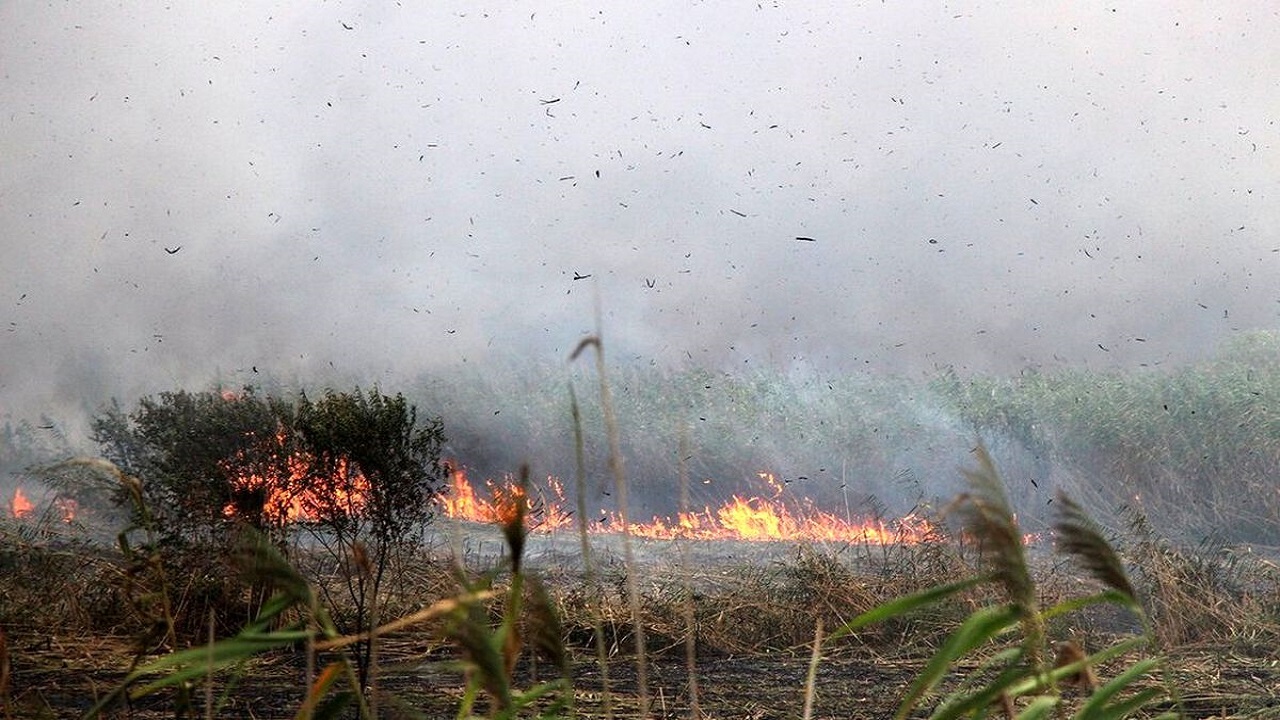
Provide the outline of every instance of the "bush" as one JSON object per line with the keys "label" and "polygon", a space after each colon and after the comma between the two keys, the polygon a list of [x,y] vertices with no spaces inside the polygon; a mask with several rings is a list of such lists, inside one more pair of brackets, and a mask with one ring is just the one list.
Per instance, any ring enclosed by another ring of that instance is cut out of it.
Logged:
{"label": "bush", "polygon": [[[376,623],[388,571],[401,550],[415,546],[432,516],[433,499],[445,485],[439,452],[444,441],[441,421],[419,422],[416,410],[401,396],[387,396],[377,391],[327,392],[320,399],[259,396],[252,387],[242,391],[172,392],[141,400],[136,410],[128,414],[114,403],[93,419],[94,437],[120,476],[113,499],[130,512],[132,523],[119,537],[140,597],[162,601],[150,615],[165,622],[169,645],[179,636],[200,633],[205,618],[213,616],[239,626],[258,612],[266,589],[242,588],[227,562],[244,525],[261,532],[282,548],[290,530],[302,527],[339,568],[341,581],[328,598],[345,631],[359,632]],[[356,644],[357,667],[363,680],[372,654],[368,644]],[[196,627],[174,627],[174,617],[193,619]]]}

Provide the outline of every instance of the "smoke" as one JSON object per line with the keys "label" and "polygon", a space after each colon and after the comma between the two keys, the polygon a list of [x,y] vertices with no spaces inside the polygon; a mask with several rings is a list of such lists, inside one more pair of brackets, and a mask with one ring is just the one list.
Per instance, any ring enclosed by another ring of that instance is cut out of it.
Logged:
{"label": "smoke", "polygon": [[1041,8],[998,2],[971,9],[856,3],[815,9],[787,4],[649,3],[620,7],[514,5],[487,11],[468,3],[433,3],[426,11],[366,2],[120,7],[102,3],[0,8],[0,219],[7,259],[0,267],[0,412],[12,417],[82,413],[107,399],[182,387],[250,383],[267,374],[318,383],[357,378],[386,384],[427,371],[517,357],[559,363],[593,321],[597,298],[613,356],[668,365],[927,374],[944,365],[971,372],[1008,372],[1028,366],[1133,367],[1194,361],[1232,333],[1276,326],[1277,67],[1280,35],[1270,4]]}

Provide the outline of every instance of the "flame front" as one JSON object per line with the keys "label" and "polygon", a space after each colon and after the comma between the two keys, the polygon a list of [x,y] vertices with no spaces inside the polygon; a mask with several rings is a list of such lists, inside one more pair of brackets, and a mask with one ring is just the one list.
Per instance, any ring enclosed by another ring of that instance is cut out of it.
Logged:
{"label": "flame front", "polygon": [[[628,522],[625,527],[634,536],[653,539],[676,539],[814,542],[818,541],[862,543],[878,545],[922,543],[938,539],[940,529],[922,517],[911,515],[889,522],[876,519],[841,517],[814,507],[808,500],[787,501],[782,497],[786,486],[769,473],[757,474],[769,492],[770,498],[735,495],[718,507],[678,514],[674,519],[655,517],[647,522]],[[280,524],[315,520],[325,512],[361,513],[370,489],[367,479],[345,461],[337,463],[335,476],[316,482],[314,460],[304,453],[295,453],[284,458],[285,472],[247,469],[240,456],[225,464],[239,490],[263,493],[262,517],[270,522]],[[572,529],[576,521],[559,480],[549,476],[544,483],[523,487],[512,479],[485,482],[481,494],[462,468],[451,469],[449,488],[435,499],[445,517],[486,524],[502,524],[511,518],[521,503],[527,504],[527,522],[532,531],[549,532]],[[590,523],[591,533],[620,533],[625,526],[619,514],[603,511],[598,521]],[[286,451],[288,438],[280,433],[270,449],[278,461]],[[238,512],[232,503],[223,510],[229,517]]]}
{"label": "flame front", "polygon": [[528,502],[531,528],[543,531],[553,531],[572,527],[572,514],[565,509],[565,501],[562,483],[554,478],[547,478],[547,492],[530,498],[520,485],[509,480],[502,483],[487,480],[488,499],[479,497],[462,468],[456,468],[451,471],[449,490],[438,498],[437,502],[447,517],[481,523],[502,524],[512,517],[517,503]]}
{"label": "flame front", "polygon": [[[770,473],[759,473],[760,478],[773,492],[772,498],[734,496],[717,508],[706,507],[700,512],[681,513],[674,519],[656,517],[648,522],[627,524],[627,529],[635,536],[654,539],[672,539],[772,541],[818,541],[851,542],[880,545],[919,543],[938,539],[938,528],[924,518],[912,515],[890,522],[873,519],[842,518],[814,507],[807,501],[794,502],[791,510],[780,497],[784,488]],[[484,523],[500,522],[513,499],[523,497],[524,491],[515,483],[486,482],[490,500],[480,497],[462,470],[454,470],[449,491],[439,499],[440,506],[446,516],[461,520]],[[549,477],[547,492],[530,502],[530,528],[536,531],[553,531],[570,528],[573,522],[572,514],[567,510],[561,483]],[[617,514],[604,512],[600,522],[592,523],[591,533],[610,533],[622,531],[623,523]]]}

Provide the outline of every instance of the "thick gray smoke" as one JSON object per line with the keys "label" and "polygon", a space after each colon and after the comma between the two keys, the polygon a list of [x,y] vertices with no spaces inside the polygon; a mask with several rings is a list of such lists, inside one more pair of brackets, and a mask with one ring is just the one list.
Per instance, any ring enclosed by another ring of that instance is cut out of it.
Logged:
{"label": "thick gray smoke", "polygon": [[503,4],[488,11],[473,3],[229,3],[161,5],[96,3],[0,5],[0,327],[0,412],[17,418],[165,389],[254,382],[257,372],[318,382],[333,378],[388,379],[498,357],[560,362],[593,320],[597,293],[615,356],[723,368],[796,366],[923,374],[946,364],[967,371],[1009,371],[1032,365],[1124,368],[1197,359],[1234,332],[1275,325],[1280,271],[1278,142],[1280,26],[1271,2],[1116,5],[845,3],[815,9],[804,3]]}

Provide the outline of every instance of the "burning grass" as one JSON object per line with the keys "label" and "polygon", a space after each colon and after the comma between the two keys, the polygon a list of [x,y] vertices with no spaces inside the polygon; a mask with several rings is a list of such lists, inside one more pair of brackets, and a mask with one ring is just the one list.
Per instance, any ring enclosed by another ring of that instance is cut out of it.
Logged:
{"label": "burning grass", "polygon": [[[713,509],[710,505],[699,511],[678,513],[675,518],[655,517],[648,521],[627,523],[627,529],[633,537],[663,540],[735,540],[775,542],[895,545],[935,542],[941,537],[941,529],[924,517],[912,513],[895,520],[844,517],[816,508],[809,498],[783,498],[784,488],[771,472],[756,473],[771,496],[756,495],[745,497],[735,494]],[[540,487],[527,490],[511,480],[485,482],[482,491],[475,488],[462,468],[453,469],[449,488],[438,500],[441,509],[448,518],[478,523],[500,523],[514,502],[523,498],[530,504],[530,530],[544,533],[563,532],[574,528],[575,514],[565,497],[563,483],[552,476]],[[604,509],[589,524],[589,532],[600,535],[621,534],[623,521],[617,511]]]}
{"label": "burning grass", "polygon": [[[106,517],[73,482],[44,495],[27,485],[7,493],[0,548],[0,621],[11,680],[0,687],[6,713],[57,715],[121,679],[132,661],[149,670],[129,681],[174,693],[154,706],[194,717],[218,693],[231,692],[223,709],[246,710],[241,693],[270,677],[282,715],[346,702],[366,717],[395,715],[395,697],[430,715],[470,713],[506,716],[543,711],[581,717],[703,713],[710,716],[891,715],[898,700],[1080,710],[1115,680],[1138,706],[1196,717],[1243,717],[1276,704],[1280,573],[1268,547],[1239,542],[1276,537],[1271,501],[1206,542],[1188,542],[1188,508],[1213,499],[1219,515],[1267,486],[1274,419],[1262,401],[1280,389],[1280,366],[1249,345],[1202,368],[1160,377],[1028,376],[1005,382],[940,377],[926,392],[837,382],[814,384],[700,373],[664,378],[622,374],[615,404],[584,405],[582,425],[558,425],[561,413],[526,391],[526,408],[500,415],[520,445],[532,437],[552,448],[575,436],[578,469],[599,460],[617,481],[569,491],[554,477],[473,481],[459,464],[449,473],[426,544],[386,545],[387,582],[374,588],[367,543],[344,535],[378,500],[354,455],[310,456],[282,426],[279,408],[238,393],[209,399],[209,406],[262,420],[249,435],[213,422],[223,447],[190,446],[276,534],[232,552],[198,553],[202,541],[226,542],[246,522],[239,506],[213,495],[199,535],[180,548],[156,536],[115,549],[76,531]],[[948,518],[921,489],[940,462],[954,469],[953,440],[985,437],[1012,469],[1010,486],[993,481],[995,463],[982,462]],[[55,663],[77,637],[131,637],[92,687],[69,700]],[[115,484],[135,496],[134,537],[149,523],[142,481]],[[1104,511],[1105,531],[1057,494],[1065,489]],[[456,448],[464,459],[494,455],[476,450],[464,421]],[[1240,489],[1214,478],[1206,466],[1238,466]],[[321,499],[307,497],[319,466],[333,474]],[[942,460],[893,452],[907,437]],[[619,495],[630,484],[644,513],[629,512]],[[788,683],[763,689],[752,663]],[[1055,558],[1055,546],[1082,561],[1080,571]],[[359,677],[347,651],[368,649]],[[750,438],[747,452],[715,437]],[[920,443],[924,427],[946,436]],[[622,438],[616,425],[646,429]]]}

